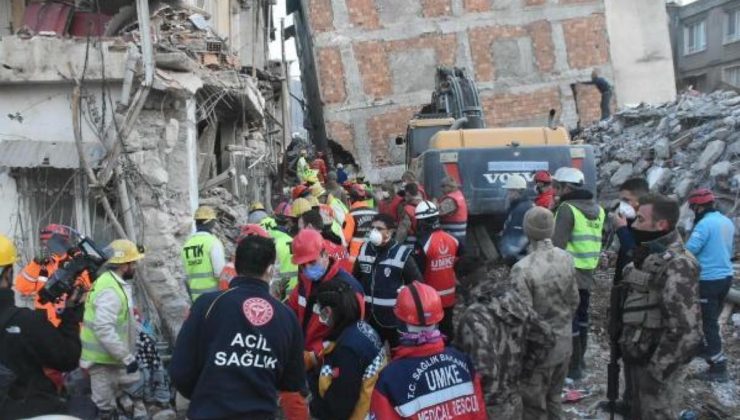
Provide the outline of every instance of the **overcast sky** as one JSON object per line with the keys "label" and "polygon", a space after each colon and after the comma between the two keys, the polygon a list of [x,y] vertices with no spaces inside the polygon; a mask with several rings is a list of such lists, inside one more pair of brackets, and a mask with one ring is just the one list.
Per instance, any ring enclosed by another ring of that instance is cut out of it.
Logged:
{"label": "overcast sky", "polygon": [[[270,55],[272,59],[281,59],[280,30],[280,19],[285,17],[285,0],[277,0],[277,4],[273,7],[274,23],[276,27],[276,40],[270,44]],[[286,44],[286,57],[289,62],[291,62],[290,69],[290,76],[297,76],[301,73],[298,64],[294,40],[290,39]],[[292,24],[292,16],[286,18],[285,24],[286,28]]]}

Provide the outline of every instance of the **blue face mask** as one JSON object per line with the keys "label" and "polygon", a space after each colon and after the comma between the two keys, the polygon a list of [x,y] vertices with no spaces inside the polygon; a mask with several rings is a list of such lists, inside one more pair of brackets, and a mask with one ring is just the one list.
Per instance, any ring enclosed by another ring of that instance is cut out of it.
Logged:
{"label": "blue face mask", "polygon": [[320,262],[316,262],[312,264],[305,266],[302,271],[304,275],[310,279],[310,280],[315,282],[321,279],[326,272],[326,268],[322,266]]}

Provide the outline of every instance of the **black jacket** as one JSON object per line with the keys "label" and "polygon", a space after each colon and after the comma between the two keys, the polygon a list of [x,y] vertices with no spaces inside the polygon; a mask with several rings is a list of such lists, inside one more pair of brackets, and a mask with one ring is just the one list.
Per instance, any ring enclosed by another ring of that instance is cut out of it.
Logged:
{"label": "black jacket", "polygon": [[[0,408],[0,418],[9,419],[38,416],[38,415],[63,413],[64,406],[56,395],[55,385],[44,375],[43,367],[64,371],[71,371],[78,367],[81,351],[81,344],[79,336],[79,327],[83,313],[82,306],[73,309],[69,308],[63,312],[60,325],[56,328],[48,321],[46,313],[36,312],[26,308],[19,308],[0,332],[0,362],[14,372],[17,378],[10,390],[10,400]],[[10,289],[0,289],[0,313],[4,313],[14,307],[14,292]]]}

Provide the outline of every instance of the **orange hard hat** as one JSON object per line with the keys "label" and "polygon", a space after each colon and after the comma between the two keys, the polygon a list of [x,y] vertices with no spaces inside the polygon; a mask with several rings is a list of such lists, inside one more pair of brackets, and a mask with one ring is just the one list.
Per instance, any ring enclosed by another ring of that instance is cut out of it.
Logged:
{"label": "orange hard hat", "polygon": [[294,200],[300,197],[309,192],[309,187],[304,184],[299,184],[292,189],[291,196]]}
{"label": "orange hard hat", "polygon": [[246,224],[241,227],[239,236],[237,240],[237,243],[243,239],[248,236],[255,235],[267,238],[271,238],[267,232],[264,228],[257,224]]}
{"label": "orange hard hat", "polygon": [[319,258],[324,247],[324,239],[318,231],[311,229],[302,229],[294,238],[291,245],[292,257],[292,262],[297,265],[301,265],[315,261]]}
{"label": "orange hard hat", "polygon": [[547,171],[537,171],[534,176],[534,181],[537,182],[550,183],[552,182],[550,173]]}
{"label": "orange hard hat", "polygon": [[434,288],[418,281],[415,281],[400,289],[394,309],[394,313],[399,320],[406,324],[418,326],[428,326],[439,323],[443,319],[444,315],[440,296]]}
{"label": "orange hard hat", "polygon": [[71,235],[71,231],[69,227],[59,224],[50,224],[43,228],[40,232],[40,238],[42,241],[46,241],[50,239],[54,235],[58,235],[68,240]]}
{"label": "orange hard hat", "polygon": [[689,204],[693,204],[702,205],[711,203],[715,201],[715,197],[712,191],[706,188],[701,188],[693,191],[689,194],[688,200]]}

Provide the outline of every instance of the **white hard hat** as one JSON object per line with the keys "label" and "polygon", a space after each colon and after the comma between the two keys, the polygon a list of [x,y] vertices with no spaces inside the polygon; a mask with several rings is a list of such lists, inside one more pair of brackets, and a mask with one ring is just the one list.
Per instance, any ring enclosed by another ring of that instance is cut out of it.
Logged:
{"label": "white hard hat", "polygon": [[341,169],[343,168],[343,164],[342,163],[338,163],[337,166],[337,168]]}
{"label": "white hard hat", "polygon": [[433,202],[424,200],[419,203],[416,207],[415,212],[415,216],[417,220],[421,220],[439,216],[438,208]]}
{"label": "white hard hat", "polygon": [[557,182],[563,183],[578,184],[583,184],[585,179],[583,173],[578,169],[570,167],[560,167],[551,178]]}
{"label": "white hard hat", "polygon": [[514,174],[509,176],[503,188],[508,189],[523,190],[527,188],[527,182],[525,178],[520,175]]}

